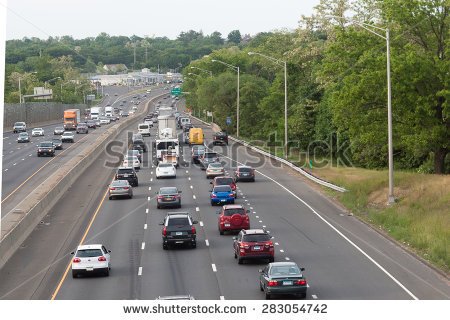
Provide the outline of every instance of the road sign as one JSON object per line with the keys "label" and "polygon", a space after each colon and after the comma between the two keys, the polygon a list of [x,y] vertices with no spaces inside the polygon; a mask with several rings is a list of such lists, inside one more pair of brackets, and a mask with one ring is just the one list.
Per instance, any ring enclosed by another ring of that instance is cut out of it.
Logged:
{"label": "road sign", "polygon": [[226,123],[227,125],[231,125],[232,121],[231,117],[227,117],[226,119]]}
{"label": "road sign", "polygon": [[182,92],[180,87],[176,87],[175,89],[174,87],[171,91],[171,94],[177,96],[181,95]]}

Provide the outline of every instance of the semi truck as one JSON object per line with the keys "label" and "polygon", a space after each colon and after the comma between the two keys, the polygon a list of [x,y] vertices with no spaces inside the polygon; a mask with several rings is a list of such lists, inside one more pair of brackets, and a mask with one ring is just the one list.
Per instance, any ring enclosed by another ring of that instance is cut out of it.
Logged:
{"label": "semi truck", "polygon": [[78,109],[69,109],[64,111],[64,120],[63,125],[65,130],[76,130],[77,125],[81,122],[80,115],[80,110]]}
{"label": "semi truck", "polygon": [[108,117],[112,117],[113,115],[113,108],[111,106],[107,106],[106,108],[105,106],[105,116]]}
{"label": "semi truck", "polygon": [[176,121],[175,117],[168,115],[158,116],[158,138],[155,142],[156,154],[158,161],[161,161],[164,154],[175,154],[178,160],[179,156],[179,141],[177,137],[176,126]]}
{"label": "semi truck", "polygon": [[92,107],[91,110],[90,115],[90,119],[93,120],[98,120],[100,116],[101,111],[101,107]]}

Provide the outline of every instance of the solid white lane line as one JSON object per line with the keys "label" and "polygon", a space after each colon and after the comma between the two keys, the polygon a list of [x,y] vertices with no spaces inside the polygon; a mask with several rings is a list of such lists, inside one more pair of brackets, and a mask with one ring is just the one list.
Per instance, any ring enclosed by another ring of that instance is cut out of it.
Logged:
{"label": "solid white lane line", "polygon": [[196,212],[199,212],[199,207],[196,207]]}
{"label": "solid white lane line", "polygon": [[208,239],[205,239],[206,246],[209,246],[209,242]]}
{"label": "solid white lane line", "polygon": [[204,225],[202,221],[199,222],[199,223],[202,228]]}
{"label": "solid white lane line", "polygon": [[197,196],[193,195],[193,199],[196,199],[196,197]]}
{"label": "solid white lane line", "polygon": [[142,242],[141,249],[142,250],[146,249],[145,248],[145,242]]}
{"label": "solid white lane line", "polygon": [[144,224],[144,229],[147,229],[147,224]]}
{"label": "solid white lane line", "polygon": [[220,296],[220,300],[225,300],[224,296]]}
{"label": "solid white lane line", "polygon": [[142,274],[142,267],[139,267],[138,272],[138,276],[141,276]]}
{"label": "solid white lane line", "polygon": [[317,299],[317,296],[316,295],[312,295],[313,300],[314,299]]}
{"label": "solid white lane line", "polygon": [[215,264],[212,264],[212,268],[213,272],[217,272],[217,269]]}
{"label": "solid white lane line", "polygon": [[145,212],[148,214],[149,210],[147,207]]}

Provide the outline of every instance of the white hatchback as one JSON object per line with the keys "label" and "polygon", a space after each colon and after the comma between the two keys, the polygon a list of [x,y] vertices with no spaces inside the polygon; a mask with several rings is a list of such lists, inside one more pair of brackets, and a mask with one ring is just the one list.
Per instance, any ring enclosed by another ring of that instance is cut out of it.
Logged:
{"label": "white hatchback", "polygon": [[33,137],[38,136],[44,136],[44,130],[41,128],[34,128],[32,131],[32,135]]}
{"label": "white hatchback", "polygon": [[74,257],[72,260],[72,275],[74,279],[81,274],[85,274],[102,273],[106,276],[110,276],[109,275],[111,268],[110,250],[107,250],[105,246],[101,244],[93,244],[89,245],[84,245],[78,246],[77,251],[70,253],[74,255]]}
{"label": "white hatchback", "polygon": [[132,156],[126,155],[123,161],[122,166],[125,167],[133,167],[138,170],[141,168],[141,163],[138,158],[137,156]]}
{"label": "white hatchback", "polygon": [[176,178],[176,169],[174,165],[170,163],[164,163],[160,162],[157,167],[156,170],[156,179],[168,177],[175,178]]}

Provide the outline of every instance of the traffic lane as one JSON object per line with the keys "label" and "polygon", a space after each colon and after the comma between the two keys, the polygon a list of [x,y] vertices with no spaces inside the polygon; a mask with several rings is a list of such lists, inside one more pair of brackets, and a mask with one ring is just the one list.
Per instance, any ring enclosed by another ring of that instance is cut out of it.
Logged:
{"label": "traffic lane", "polygon": [[205,244],[202,224],[195,225],[197,232],[197,248],[193,249],[188,246],[172,246],[167,250],[163,250],[161,231],[163,227],[158,224],[164,220],[166,212],[189,212],[195,220],[201,221],[201,217],[196,210],[197,204],[193,196],[189,175],[184,168],[178,168],[176,179],[158,179],[155,184],[156,191],[161,187],[176,186],[182,190],[182,209],[156,209],[155,199],[153,199],[149,209],[146,236],[146,249],[143,255],[142,299],[153,299],[159,296],[189,294],[198,299],[219,299],[220,295],[210,256],[209,248]]}
{"label": "traffic lane", "polygon": [[42,223],[38,225],[0,271],[0,299],[49,299],[54,291],[66,268],[71,258],[70,252],[78,245],[83,234],[105,191],[105,187],[112,178],[112,170],[105,170],[104,164],[108,157],[103,150],[97,161],[91,164],[87,170],[78,178],[76,183],[70,187],[65,194],[55,205],[44,218]]}
{"label": "traffic lane", "polygon": [[[381,235],[367,225],[356,218],[348,214],[338,207],[327,198],[304,182],[303,178],[298,174],[293,172],[288,168],[276,168],[270,165],[265,165],[261,171],[269,176],[276,177],[278,176],[277,181],[282,183],[285,187],[296,195],[305,201],[319,214],[325,218],[364,252],[359,254],[368,254],[375,262],[388,271],[390,275],[394,278],[392,281],[399,281],[399,288],[403,285],[411,292],[410,298],[416,297],[420,299],[448,299],[450,296],[450,289],[446,281],[442,281],[442,276],[413,256],[404,250],[390,239]],[[249,159],[249,157],[242,153],[242,159]],[[378,272],[383,272],[380,267]]]}

